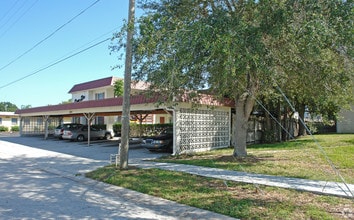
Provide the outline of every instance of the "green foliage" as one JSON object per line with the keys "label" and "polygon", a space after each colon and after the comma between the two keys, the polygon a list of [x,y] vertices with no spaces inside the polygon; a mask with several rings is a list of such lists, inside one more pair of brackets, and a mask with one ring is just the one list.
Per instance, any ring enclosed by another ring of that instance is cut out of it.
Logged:
{"label": "green foliage", "polygon": [[8,131],[8,127],[0,125],[0,132],[7,132]]}
{"label": "green foliage", "polygon": [[264,130],[262,134],[262,142],[267,143],[272,143],[276,142],[277,138],[277,136],[276,138],[277,132],[275,130],[271,129],[269,130]]}
{"label": "green foliage", "polygon": [[30,105],[21,105],[21,109],[27,109],[33,107]]}
{"label": "green foliage", "polygon": [[[164,129],[173,126],[172,124],[142,124],[130,123],[130,137],[139,137],[140,132],[142,132],[142,135],[145,136],[152,136],[157,134]],[[117,123],[113,125],[113,129],[116,134],[120,134],[122,125],[121,123]]]}
{"label": "green foliage", "polygon": [[11,131],[16,132],[20,131],[19,130],[19,126],[12,126],[11,129]]}
{"label": "green foliage", "polygon": [[270,37],[279,34],[279,25],[284,22],[283,9],[263,2],[257,3],[251,1],[233,2],[238,6],[230,7],[225,2],[217,1],[173,1],[165,0],[160,3],[146,0],[142,6],[148,13],[139,19],[139,33],[135,40],[134,51],[135,77],[152,83],[152,89],[160,91],[168,91],[167,95],[171,101],[176,94],[184,93],[186,89],[194,91],[206,88],[212,89],[213,93],[221,97],[226,96],[237,98],[247,90],[257,93],[261,78],[266,78],[269,74],[269,53],[263,41],[264,36]]}
{"label": "green foliage", "polygon": [[114,133],[120,133],[121,131],[122,124],[120,123],[117,123],[113,124],[113,129]]}
{"label": "green foliage", "polygon": [[124,83],[124,81],[122,80],[116,80],[114,83],[114,95],[115,97],[119,97],[123,95]]}
{"label": "green foliage", "polygon": [[68,99],[67,101],[63,101],[60,103],[58,104],[65,104],[72,103],[72,99]]}
{"label": "green foliage", "polygon": [[[145,0],[139,5],[145,12],[137,21],[137,29],[133,44],[133,78],[151,83],[151,92],[158,92],[171,102],[176,100],[187,91],[193,91],[188,94],[196,98],[195,91],[206,90],[219,98],[230,97],[239,108],[235,113],[241,115],[234,124],[243,124],[242,120],[247,121],[254,104],[254,98],[260,98],[267,101],[276,99],[285,103],[278,90],[281,89],[295,107],[295,111],[303,112],[306,105],[312,113],[319,113],[333,117],[341,107],[353,100],[353,44],[354,40],[352,32],[353,10],[351,1],[317,1],[307,0],[303,1],[285,0],[250,1],[182,0]],[[115,52],[125,47],[124,31],[116,34],[111,50]],[[236,149],[245,148],[246,143],[234,142]],[[235,136],[247,131],[240,128],[231,134]],[[243,139],[234,136],[233,140]]]}
{"label": "green foliage", "polygon": [[309,109],[310,113],[314,113],[326,115],[333,118],[339,110],[342,107],[353,101],[353,64],[352,59],[353,51],[353,34],[348,35],[348,30],[353,30],[352,23],[353,18],[352,5],[346,1],[285,1],[287,10],[286,16],[287,20],[286,25],[284,25],[282,33],[278,39],[267,39],[266,43],[275,61],[273,68],[274,74],[273,79],[276,84],[276,88],[280,88],[288,97],[298,111],[302,111],[305,106]]}
{"label": "green foliage", "polygon": [[18,109],[16,105],[9,102],[0,102],[0,111],[9,112],[14,112]]}

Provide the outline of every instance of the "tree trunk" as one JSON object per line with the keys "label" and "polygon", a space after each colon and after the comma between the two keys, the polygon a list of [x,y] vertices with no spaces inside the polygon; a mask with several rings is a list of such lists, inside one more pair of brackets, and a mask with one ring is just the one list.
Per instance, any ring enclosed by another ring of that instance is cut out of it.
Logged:
{"label": "tree trunk", "polygon": [[306,105],[304,104],[300,104],[298,110],[299,116],[301,119],[299,125],[299,131],[298,135],[301,136],[305,136],[307,135],[306,131],[305,126],[302,122],[306,123],[305,122],[305,118],[304,120],[305,113],[305,109]]}
{"label": "tree trunk", "polygon": [[232,145],[234,146],[234,150],[233,155],[236,157],[243,157],[247,156],[246,144],[247,140],[247,136],[248,122],[250,115],[250,114],[253,109],[254,103],[254,99],[247,94],[249,93],[245,93],[239,97],[235,102],[235,106],[236,112],[234,116],[232,128]]}
{"label": "tree trunk", "polygon": [[131,81],[132,59],[132,42],[134,30],[134,24],[135,4],[135,0],[129,0],[128,27],[127,41],[126,52],[125,69],[124,80],[123,103],[122,121],[121,142],[119,150],[120,158],[120,169],[128,169],[128,163],[129,143],[129,139],[130,107],[130,101]]}
{"label": "tree trunk", "polygon": [[282,122],[282,117],[281,108],[281,104],[278,100],[277,105],[276,111],[277,113],[277,118],[278,122],[276,126],[277,132],[276,130],[277,136],[277,138],[276,138],[278,142],[281,142],[282,140],[282,126],[281,128]]}

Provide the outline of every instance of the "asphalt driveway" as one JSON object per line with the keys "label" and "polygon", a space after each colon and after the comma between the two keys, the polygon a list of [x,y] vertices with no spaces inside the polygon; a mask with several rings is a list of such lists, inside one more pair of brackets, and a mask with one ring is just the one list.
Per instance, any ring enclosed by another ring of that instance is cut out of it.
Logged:
{"label": "asphalt driveway", "polygon": [[[0,219],[228,219],[228,217],[158,198],[149,196],[119,187],[112,186],[85,178],[83,174],[89,171],[108,164],[110,154],[118,152],[118,145],[113,142],[93,142],[89,147],[84,143],[61,141],[54,139],[45,140],[41,137],[24,137],[0,135]],[[153,158],[162,155],[153,153],[138,147],[131,147],[129,157],[130,163],[138,163],[143,159]]]}

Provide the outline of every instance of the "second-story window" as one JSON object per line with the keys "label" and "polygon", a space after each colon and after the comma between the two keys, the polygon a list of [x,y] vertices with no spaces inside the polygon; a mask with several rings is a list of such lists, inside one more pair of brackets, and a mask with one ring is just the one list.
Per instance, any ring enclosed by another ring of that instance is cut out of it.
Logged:
{"label": "second-story window", "polygon": [[98,100],[106,98],[105,97],[105,93],[103,92],[101,93],[96,93],[95,96],[95,100]]}

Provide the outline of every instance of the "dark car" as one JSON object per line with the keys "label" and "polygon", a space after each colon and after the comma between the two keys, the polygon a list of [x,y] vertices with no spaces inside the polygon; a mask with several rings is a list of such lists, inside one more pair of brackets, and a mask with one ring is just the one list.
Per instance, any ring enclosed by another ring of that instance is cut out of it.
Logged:
{"label": "dark car", "polygon": [[[88,139],[88,127],[86,124],[75,129],[72,129],[64,130],[64,132],[62,136],[62,138],[68,140],[72,140],[83,141]],[[112,136],[111,132],[106,130],[100,129],[93,127],[90,126],[90,139],[110,139],[113,137]]]}
{"label": "dark car", "polygon": [[68,130],[75,129],[81,126],[82,126],[82,124],[76,123],[66,123],[62,124],[56,127],[54,131],[54,137],[56,137],[60,139],[62,139],[62,137],[64,130]]}
{"label": "dark car", "polygon": [[173,128],[171,127],[172,128],[167,128],[162,131],[159,135],[150,137],[144,140],[142,146],[151,151],[165,151],[172,152],[173,150]]}

